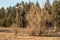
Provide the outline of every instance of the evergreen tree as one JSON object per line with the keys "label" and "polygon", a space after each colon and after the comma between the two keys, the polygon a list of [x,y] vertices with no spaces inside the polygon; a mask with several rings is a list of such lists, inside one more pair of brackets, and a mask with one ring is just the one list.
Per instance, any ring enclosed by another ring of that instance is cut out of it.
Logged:
{"label": "evergreen tree", "polygon": [[49,10],[51,8],[51,4],[50,4],[49,0],[46,0],[46,2],[44,6],[45,6],[46,10]]}
{"label": "evergreen tree", "polygon": [[53,2],[52,12],[54,16],[55,24],[56,26],[60,25],[60,2],[56,0]]}
{"label": "evergreen tree", "polygon": [[36,5],[36,6],[40,8],[40,6],[37,0]]}
{"label": "evergreen tree", "polygon": [[4,18],[5,16],[5,10],[3,6],[0,10],[0,19]]}
{"label": "evergreen tree", "polygon": [[21,4],[17,3],[16,6],[19,6]]}
{"label": "evergreen tree", "polygon": [[3,6],[0,10],[0,26],[2,26],[2,23],[5,18],[5,14],[6,14],[4,7]]}

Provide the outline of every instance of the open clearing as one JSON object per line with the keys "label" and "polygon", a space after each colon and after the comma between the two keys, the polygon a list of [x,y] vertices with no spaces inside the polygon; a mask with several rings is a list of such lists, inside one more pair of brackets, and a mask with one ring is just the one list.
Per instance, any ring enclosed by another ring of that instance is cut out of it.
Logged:
{"label": "open clearing", "polygon": [[[42,37],[42,36],[28,36],[25,34],[25,35],[20,35],[21,32],[20,32],[16,34],[16,32],[14,31],[15,29],[13,30],[13,28],[0,28],[0,30],[1,32],[0,32],[0,40],[60,40],[60,37]],[[3,30],[2,32],[1,30]],[[5,30],[5,31],[4,31]],[[7,32],[6,32],[7,31]]]}
{"label": "open clearing", "polygon": [[0,40],[60,40],[60,37],[45,37],[33,36],[28,36],[24,35],[26,36],[15,35],[15,33],[0,33]]}

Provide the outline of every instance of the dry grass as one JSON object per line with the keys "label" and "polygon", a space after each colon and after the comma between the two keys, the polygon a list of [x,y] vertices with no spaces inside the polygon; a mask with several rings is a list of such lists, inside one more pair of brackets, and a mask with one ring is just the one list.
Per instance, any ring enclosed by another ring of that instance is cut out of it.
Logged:
{"label": "dry grass", "polygon": [[32,36],[22,36],[16,35],[13,33],[0,33],[0,40],[60,40],[60,37],[44,37]]}
{"label": "dry grass", "polygon": [[[20,35],[20,33],[17,33],[17,34],[14,32],[8,33],[0,32],[0,40],[60,40],[60,37],[48,37],[36,36],[30,36],[24,35]],[[10,30],[10,31],[14,29],[12,28],[0,28],[1,30],[5,29],[3,30],[7,29],[5,30]],[[27,29],[17,29],[20,30],[29,31],[30,33],[31,29],[25,28]],[[19,32],[19,31],[18,30],[18,32]]]}

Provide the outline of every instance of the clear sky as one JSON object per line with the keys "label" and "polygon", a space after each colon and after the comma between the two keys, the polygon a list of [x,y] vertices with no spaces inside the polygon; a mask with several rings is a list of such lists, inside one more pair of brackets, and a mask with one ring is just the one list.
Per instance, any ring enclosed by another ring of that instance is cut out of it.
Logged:
{"label": "clear sky", "polygon": [[[28,0],[0,0],[0,9],[2,7],[6,8],[10,6],[14,6],[18,1],[19,3],[23,1],[28,3],[30,1]],[[47,0],[45,0],[38,0],[39,3],[42,8],[44,4],[46,1]],[[32,2],[36,3],[37,0],[29,0]],[[52,1],[54,0],[50,0],[50,3],[54,2]]]}

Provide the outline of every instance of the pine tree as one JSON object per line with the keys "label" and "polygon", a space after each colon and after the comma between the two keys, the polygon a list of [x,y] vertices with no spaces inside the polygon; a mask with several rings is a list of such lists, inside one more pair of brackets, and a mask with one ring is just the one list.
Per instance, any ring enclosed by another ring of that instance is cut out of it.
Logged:
{"label": "pine tree", "polygon": [[17,3],[16,6],[19,6],[21,4]]}
{"label": "pine tree", "polygon": [[36,5],[36,6],[40,8],[40,6],[37,0]]}
{"label": "pine tree", "polygon": [[56,0],[53,2],[52,9],[52,15],[53,13],[52,17],[53,16],[55,29],[55,31],[57,26],[57,29],[60,25],[60,2],[57,0]]}
{"label": "pine tree", "polygon": [[58,20],[60,20],[59,17],[60,19],[59,15],[58,11],[59,13],[59,9],[60,5],[59,7],[60,3],[59,5],[60,2],[56,0],[54,0],[53,5],[52,3],[52,7],[51,5],[50,8],[49,12],[51,12],[51,19],[53,20],[53,24],[56,29],[58,22]]}
{"label": "pine tree", "polygon": [[11,11],[11,5],[8,9],[7,7],[7,13],[6,11],[5,19],[2,24],[3,27],[9,27],[12,23],[12,18],[11,20],[12,16],[12,11],[11,13],[12,9]]}
{"label": "pine tree", "polygon": [[51,8],[51,4],[50,4],[49,0],[46,0],[46,2],[44,6],[45,6],[46,10],[49,10]]}
{"label": "pine tree", "polygon": [[3,6],[0,10],[0,19],[4,18],[5,16],[5,10]]}
{"label": "pine tree", "polygon": [[5,15],[6,13],[4,8],[3,6],[0,10],[0,25],[1,27],[4,19],[5,19]]}

